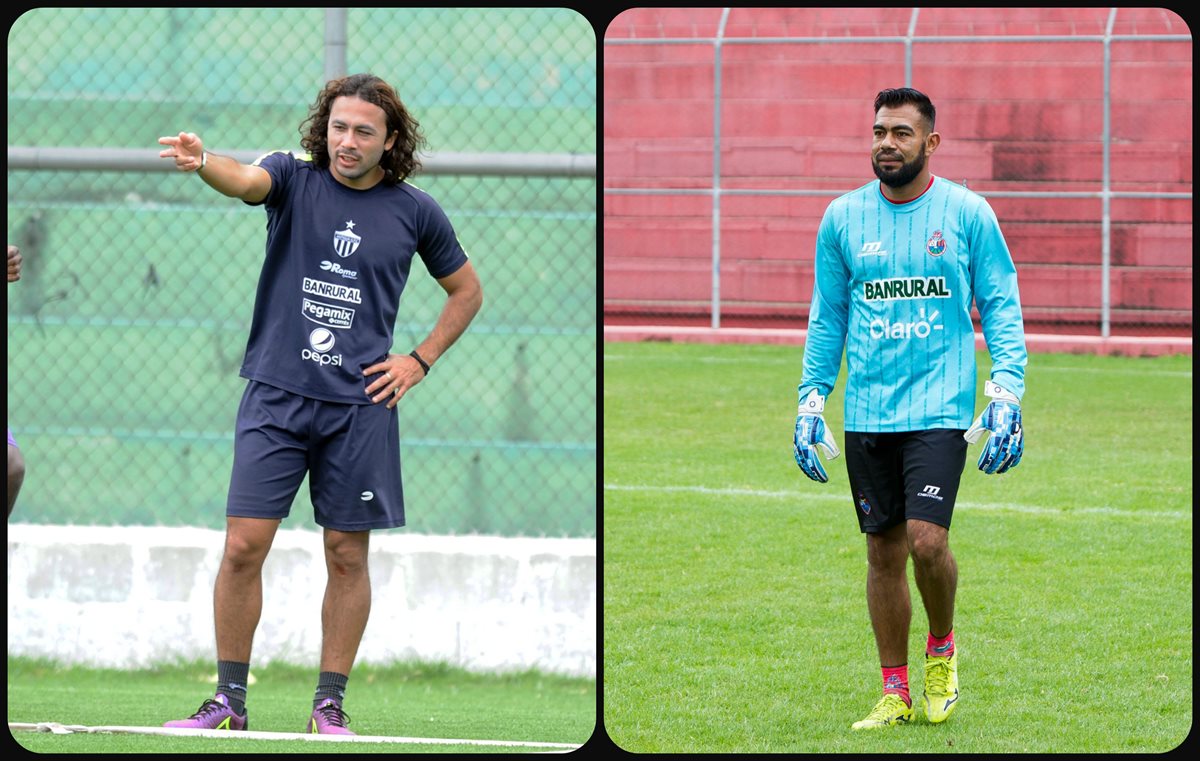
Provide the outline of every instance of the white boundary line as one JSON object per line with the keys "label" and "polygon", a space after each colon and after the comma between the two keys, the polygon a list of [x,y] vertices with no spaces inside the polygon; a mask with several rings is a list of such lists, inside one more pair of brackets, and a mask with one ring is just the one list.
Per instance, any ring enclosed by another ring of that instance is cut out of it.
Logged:
{"label": "white boundary line", "polygon": [[75,733],[130,734],[260,740],[297,740],[323,742],[351,742],[499,746],[573,750],[579,748],[580,744],[492,740],[446,739],[438,738],[346,735],[327,735],[300,733],[195,729],[181,729],[156,727],[103,726],[66,725],[54,722],[9,723],[9,731],[25,731],[48,732],[55,734],[71,734]]}
{"label": "white boundary line", "polygon": [[[1104,367],[1066,367],[1044,366],[1040,364],[1031,369],[1027,368],[1027,375],[1051,372],[1069,372],[1075,374],[1107,374],[1164,377],[1176,377],[1193,378],[1192,371],[1169,371],[1137,369],[1121,367],[1110,368]],[[745,364],[748,360],[744,357],[704,356],[662,356],[653,358],[654,362],[690,363],[707,364]],[[779,365],[792,366],[799,369],[801,363],[794,357],[787,358],[771,357],[756,357],[751,361],[756,365]],[[606,361],[634,360],[640,362],[647,362],[646,358],[637,355],[605,351],[602,358]]]}
{"label": "white boundary line", "polygon": [[[605,483],[605,491],[698,493],[710,495],[775,499],[791,499],[800,502],[820,501],[850,504],[850,495],[827,493],[803,493],[791,491],[774,491],[727,487],[717,488],[698,486],[669,486],[614,484]],[[1008,511],[1042,515],[1054,515],[1066,517],[1082,514],[1095,514],[1125,517],[1140,517],[1191,520],[1191,511],[1128,510],[1103,506],[1088,506],[1067,510],[1015,503],[1008,504],[956,501],[955,508],[965,508],[969,510],[998,511]]]}

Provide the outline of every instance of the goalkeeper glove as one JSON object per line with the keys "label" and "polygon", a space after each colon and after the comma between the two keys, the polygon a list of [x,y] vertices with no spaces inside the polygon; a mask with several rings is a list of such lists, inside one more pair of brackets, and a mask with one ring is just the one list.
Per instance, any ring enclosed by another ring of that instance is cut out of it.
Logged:
{"label": "goalkeeper glove", "polygon": [[828,482],[828,477],[818,458],[815,447],[820,445],[828,459],[835,459],[840,452],[822,416],[825,400],[816,389],[812,389],[807,396],[800,400],[794,434],[794,456],[798,465],[809,478],[822,483]]}
{"label": "goalkeeper glove", "polygon": [[986,433],[990,435],[978,460],[978,469],[989,474],[1000,474],[1018,465],[1023,454],[1023,431],[1019,401],[1015,395],[989,380],[985,384],[985,395],[993,399],[964,434],[967,443],[975,443]]}

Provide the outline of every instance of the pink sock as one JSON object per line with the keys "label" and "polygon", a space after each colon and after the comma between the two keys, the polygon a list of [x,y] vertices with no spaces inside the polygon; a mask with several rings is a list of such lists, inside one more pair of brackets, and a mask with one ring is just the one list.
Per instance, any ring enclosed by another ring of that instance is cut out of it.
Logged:
{"label": "pink sock", "polygon": [[942,638],[938,638],[930,633],[927,640],[926,655],[934,657],[949,657],[953,655],[955,649],[953,635],[953,629]]}
{"label": "pink sock", "polygon": [[884,694],[893,693],[900,695],[907,704],[911,705],[911,700],[909,691],[908,674],[907,664],[901,666],[892,668],[882,667],[883,689]]}

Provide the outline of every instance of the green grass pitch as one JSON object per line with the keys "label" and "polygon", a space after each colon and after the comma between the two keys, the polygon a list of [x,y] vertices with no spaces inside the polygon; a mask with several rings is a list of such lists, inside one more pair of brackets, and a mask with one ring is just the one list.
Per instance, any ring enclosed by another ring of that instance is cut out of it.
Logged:
{"label": "green grass pitch", "polygon": [[[348,684],[345,708],[351,718],[350,729],[361,735],[583,744],[596,728],[596,680],[543,674],[535,671],[497,675],[475,674],[442,664],[409,663],[383,667],[357,665]],[[213,692],[214,662],[173,665],[134,671],[60,666],[46,661],[10,657],[8,661],[8,714],[10,723],[56,722],[63,725],[157,727],[167,720],[187,717]],[[297,740],[263,740],[195,738],[151,735],[13,732],[13,736],[25,749],[40,753],[519,753],[538,752],[540,748],[494,745],[367,743],[338,744]],[[303,733],[311,707],[318,669],[273,664],[251,669],[255,680],[248,692],[247,708],[252,732]]]}
{"label": "green grass pitch", "polygon": [[[1003,476],[985,476],[974,467],[981,445],[970,447],[950,542],[960,568],[955,627],[960,656],[961,705],[946,723],[933,726],[919,712],[913,724],[884,732],[852,733],[849,725],[869,712],[881,690],[877,656],[865,603],[866,547],[853,516],[843,456],[828,463],[829,484],[812,483],[796,467],[790,450],[803,348],[782,346],[612,343],[604,345],[603,566],[603,723],[614,743],[633,752],[917,752],[1016,753],[1165,752],[1184,742],[1192,724],[1192,358],[1124,358],[1051,354],[1031,354],[1023,403],[1027,446],[1020,466]],[[914,612],[909,653],[910,677],[919,696],[926,620],[909,566]],[[841,445],[844,368],[825,415]],[[990,360],[979,356],[979,399]]]}

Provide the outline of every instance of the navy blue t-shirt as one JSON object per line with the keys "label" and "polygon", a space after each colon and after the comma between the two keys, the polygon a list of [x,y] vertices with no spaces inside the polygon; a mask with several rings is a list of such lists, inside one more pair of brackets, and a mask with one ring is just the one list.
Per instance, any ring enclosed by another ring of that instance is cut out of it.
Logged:
{"label": "navy blue t-shirt", "polygon": [[322,401],[369,405],[363,369],[385,359],[390,349],[395,320],[414,254],[419,254],[433,278],[449,277],[468,261],[444,212],[428,194],[404,182],[389,187],[381,183],[367,190],[354,190],[336,181],[327,168],[317,167],[307,156],[275,151],[254,162],[270,174],[273,186],[264,202],[268,216],[266,257],[258,285],[251,329],[241,376]]}

